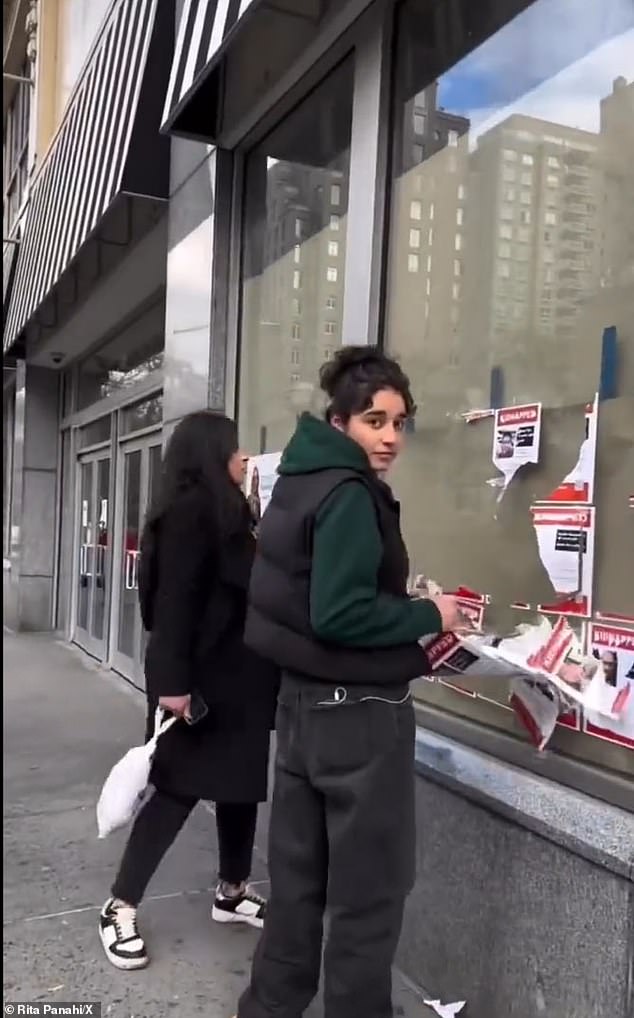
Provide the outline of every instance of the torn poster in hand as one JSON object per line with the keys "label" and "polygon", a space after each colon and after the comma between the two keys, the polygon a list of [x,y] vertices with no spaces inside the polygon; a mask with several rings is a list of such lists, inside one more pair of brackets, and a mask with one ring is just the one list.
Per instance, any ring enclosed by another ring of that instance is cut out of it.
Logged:
{"label": "torn poster in hand", "polygon": [[520,468],[529,463],[535,464],[539,462],[542,410],[540,403],[496,409],[492,457],[494,464],[503,476],[490,483],[501,488],[497,501],[501,500],[510,482]]}
{"label": "torn poster in hand", "polygon": [[[486,606],[490,603],[489,595],[482,594],[464,586],[460,586],[455,590],[446,591],[447,594],[456,597],[458,608],[464,623],[464,627],[468,629],[481,630],[483,625]],[[423,575],[417,575],[409,586],[410,596],[421,598],[433,598],[443,593],[443,589],[439,584]]]}
{"label": "torn poster in hand", "polygon": [[521,625],[508,637],[466,631],[425,638],[420,641],[427,654],[433,675],[470,677],[475,680],[492,677],[510,682],[510,703],[526,727],[538,748],[543,749],[551,736],[558,717],[575,705],[597,712],[604,720],[618,721],[626,705],[629,693],[606,688],[595,657],[585,655],[579,638],[564,617],[560,617],[554,626],[544,616],[538,625]]}

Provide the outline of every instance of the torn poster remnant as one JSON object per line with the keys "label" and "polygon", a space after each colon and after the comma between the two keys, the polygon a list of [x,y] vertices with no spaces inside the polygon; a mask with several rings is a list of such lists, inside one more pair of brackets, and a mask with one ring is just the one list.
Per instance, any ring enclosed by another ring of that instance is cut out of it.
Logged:
{"label": "torn poster remnant", "polygon": [[596,394],[593,402],[586,405],[584,418],[585,424],[585,435],[580,447],[579,457],[575,465],[558,486],[544,501],[548,502],[585,503],[593,503],[594,499],[599,405],[598,394]]}
{"label": "torn poster remnant", "polygon": [[257,527],[269,503],[277,479],[281,456],[281,452],[273,452],[250,457],[248,461],[245,482],[245,492],[254,523]]}
{"label": "torn poster remnant", "polygon": [[460,414],[461,419],[466,423],[469,424],[475,423],[481,420],[487,419],[495,415],[495,409],[473,409],[471,410]]}
{"label": "torn poster remnant", "polygon": [[592,594],[595,530],[595,511],[594,507],[533,506],[531,510],[540,558],[557,596],[555,602],[538,605],[538,610],[546,613],[589,616],[592,610]]}
{"label": "torn poster remnant", "polygon": [[496,485],[502,487],[497,501],[501,500],[510,482],[520,468],[529,463],[535,464],[539,462],[542,410],[542,405],[539,403],[526,405],[496,409],[492,455],[493,463],[503,476]]}

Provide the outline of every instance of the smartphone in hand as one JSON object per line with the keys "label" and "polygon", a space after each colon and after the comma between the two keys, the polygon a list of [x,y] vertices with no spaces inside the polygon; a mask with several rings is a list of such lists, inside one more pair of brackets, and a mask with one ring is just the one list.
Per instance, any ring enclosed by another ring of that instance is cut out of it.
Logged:
{"label": "smartphone in hand", "polygon": [[185,722],[191,726],[195,725],[208,715],[209,709],[199,692],[195,691],[191,693],[190,710],[189,714],[184,717]]}

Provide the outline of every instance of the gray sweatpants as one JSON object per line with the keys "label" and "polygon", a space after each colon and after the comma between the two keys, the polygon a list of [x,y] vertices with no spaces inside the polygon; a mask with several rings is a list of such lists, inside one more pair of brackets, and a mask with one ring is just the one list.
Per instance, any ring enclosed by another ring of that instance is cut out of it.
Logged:
{"label": "gray sweatpants", "polygon": [[277,757],[269,840],[270,899],[264,928],[253,963],[251,982],[239,1005],[239,1018],[300,1018],[317,992],[321,963],[324,913],[329,911],[329,935],[324,954],[325,1018],[392,1018],[391,969],[400,933],[405,898],[413,884],[415,872],[414,763],[415,720],[407,685],[399,689],[358,685],[337,689],[285,674],[282,682],[277,721]]}

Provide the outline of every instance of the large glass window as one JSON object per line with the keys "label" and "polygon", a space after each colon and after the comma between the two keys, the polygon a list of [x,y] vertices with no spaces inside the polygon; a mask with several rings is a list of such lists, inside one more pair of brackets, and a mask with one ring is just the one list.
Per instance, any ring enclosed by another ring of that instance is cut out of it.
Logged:
{"label": "large glass window", "polygon": [[[584,619],[597,612],[634,617],[634,514],[629,504],[634,476],[634,83],[625,77],[634,67],[634,8],[629,0],[609,0],[601,6],[578,0],[542,0],[481,5],[465,0],[452,5],[406,0],[398,7],[394,110],[394,157],[385,335],[388,348],[398,355],[412,379],[418,411],[415,429],[394,481],[404,504],[404,522],[414,568],[452,588],[461,583],[490,596],[489,621],[504,628],[528,617],[510,606],[517,603],[553,605],[557,593],[542,563],[530,508],[537,500],[586,498],[596,506],[596,537],[592,601],[584,602],[578,614]],[[542,432],[539,462],[516,473],[501,501],[493,452],[493,419],[486,415],[472,424],[463,417],[472,410],[542,403]],[[448,710],[512,730],[512,714],[503,709],[505,690],[479,687],[486,699],[421,682],[419,695]],[[580,459],[580,449],[595,424],[585,411],[600,389],[596,491],[583,494],[577,485],[560,486]],[[632,770],[632,752],[562,729],[558,745],[621,770]]]}
{"label": "large glass window", "polygon": [[118,391],[130,388],[163,367],[164,357],[164,302],[162,300],[152,306],[79,364],[78,368],[77,409],[82,409]]}
{"label": "large glass window", "polygon": [[353,62],[349,57],[248,156],[246,164],[240,387],[240,422],[243,445],[254,452],[275,451],[287,442],[299,413],[313,405],[319,365],[325,360],[334,337],[340,336],[346,253],[346,227],[352,114]]}
{"label": "large glass window", "polygon": [[[25,194],[28,172],[28,148],[31,101],[31,86],[27,83],[17,83],[5,116],[3,128],[3,166],[4,186],[3,225],[6,235],[9,235],[20,210]],[[27,80],[31,72],[30,64],[26,60],[18,73]]]}

